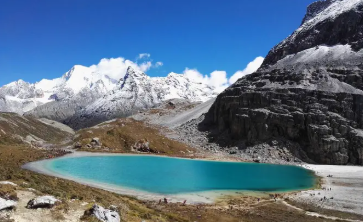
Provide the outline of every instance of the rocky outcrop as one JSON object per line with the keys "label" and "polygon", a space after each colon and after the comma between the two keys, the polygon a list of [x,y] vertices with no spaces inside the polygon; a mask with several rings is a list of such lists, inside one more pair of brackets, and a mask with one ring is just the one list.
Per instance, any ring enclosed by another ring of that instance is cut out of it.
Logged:
{"label": "rocky outcrop", "polygon": [[120,216],[116,211],[112,210],[106,209],[96,204],[91,208],[91,209],[85,212],[85,215],[92,215],[96,217],[98,219],[103,222],[120,222]]}
{"label": "rocky outcrop", "polygon": [[138,141],[133,145],[135,146],[132,146],[132,150],[137,152],[152,153],[160,153],[157,150],[150,148],[150,145],[148,140],[147,139],[143,139]]}
{"label": "rocky outcrop", "polygon": [[35,198],[31,200],[28,202],[26,207],[29,209],[46,208],[51,208],[55,205],[61,201],[52,196],[41,196],[36,198]]}
{"label": "rocky outcrop", "polygon": [[282,138],[298,143],[308,157],[316,163],[331,164],[358,164],[363,165],[363,136],[363,88],[362,84],[363,68],[362,32],[363,28],[363,0],[330,0],[316,3],[316,13],[311,9],[315,6],[310,6],[310,10],[301,27],[285,40],[270,51],[263,65],[258,71],[239,80],[233,85],[219,95],[200,127],[207,127],[211,132],[209,136],[217,141],[222,135],[233,141],[237,141],[248,146],[274,140],[276,138]]}
{"label": "rocky outcrop", "polygon": [[99,138],[97,137],[93,138],[92,137],[91,144],[92,146],[96,148],[98,148],[102,146],[102,143],[101,143]]}

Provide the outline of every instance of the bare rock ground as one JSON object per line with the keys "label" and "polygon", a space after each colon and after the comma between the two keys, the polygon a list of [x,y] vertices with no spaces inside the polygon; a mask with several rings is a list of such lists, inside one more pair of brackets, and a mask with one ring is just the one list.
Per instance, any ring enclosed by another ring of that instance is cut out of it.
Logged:
{"label": "bare rock ground", "polygon": [[363,215],[363,167],[357,166],[343,166],[321,165],[304,165],[305,168],[312,170],[319,176],[322,177],[323,184],[321,189],[305,191],[299,193],[295,196],[292,196],[292,200],[307,204],[313,205],[317,207],[354,213]]}

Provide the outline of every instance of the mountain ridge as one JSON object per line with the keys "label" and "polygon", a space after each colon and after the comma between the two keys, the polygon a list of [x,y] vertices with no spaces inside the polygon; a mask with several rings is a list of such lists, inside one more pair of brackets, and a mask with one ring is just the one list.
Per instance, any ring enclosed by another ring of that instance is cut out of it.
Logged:
{"label": "mountain ridge", "polygon": [[207,85],[206,83],[200,83],[182,74],[171,73],[165,77],[151,77],[136,68],[129,66],[124,76],[118,80],[109,77],[108,73],[100,73],[95,68],[76,65],[60,77],[52,80],[44,79],[35,83],[28,83],[22,80],[15,81],[0,88],[0,111],[9,112],[34,116],[40,118],[47,118],[68,124],[73,127],[79,127],[78,120],[87,117],[81,125],[87,127],[102,120],[107,120],[114,117],[124,117],[130,115],[137,110],[151,108],[164,101],[176,98],[190,100],[191,102],[206,101],[217,95],[216,89]]}
{"label": "mountain ridge", "polygon": [[[325,45],[329,46],[350,44],[353,51],[356,52],[363,48],[363,35],[361,23],[363,19],[362,15],[363,7],[361,0],[326,0],[315,2],[309,6],[312,8],[317,5],[321,4],[325,7],[322,7],[315,13],[308,10],[307,13],[308,16],[304,19],[302,25],[288,37],[272,49],[267,55],[261,68],[265,68],[276,63],[279,60],[283,59],[286,55],[290,55],[311,48],[321,45]],[[345,24],[341,24],[343,20]]]}

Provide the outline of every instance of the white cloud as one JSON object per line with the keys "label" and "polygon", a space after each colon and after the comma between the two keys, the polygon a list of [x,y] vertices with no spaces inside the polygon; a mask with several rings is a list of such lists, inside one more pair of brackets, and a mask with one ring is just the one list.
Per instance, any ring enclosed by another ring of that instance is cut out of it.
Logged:
{"label": "white cloud", "polygon": [[160,62],[156,62],[155,64],[155,68],[157,68],[163,66],[163,63],[159,61]]}
{"label": "white cloud", "polygon": [[138,59],[149,58],[150,58],[151,54],[147,53],[143,53],[139,54],[139,55]]}
{"label": "white cloud", "polygon": [[145,61],[141,63],[136,62],[120,57],[116,58],[105,58],[100,60],[100,61],[97,65],[93,65],[90,67],[94,73],[95,72],[101,73],[107,75],[111,78],[117,80],[124,77],[129,66],[130,66],[136,70],[138,70],[144,72],[148,71],[151,68],[155,66],[151,61]]}
{"label": "white cloud", "polygon": [[213,88],[215,92],[221,92],[226,88],[228,87],[228,83],[227,74],[225,71],[215,71],[211,73],[208,75],[204,75],[200,73],[197,69],[192,69],[186,68],[183,73],[188,79],[194,82],[198,83],[202,83],[207,85]]}
{"label": "white cloud", "polygon": [[[215,70],[211,73],[206,75],[201,73],[196,69],[192,69],[186,68],[182,73],[193,82],[205,84],[212,88],[215,92],[219,93],[239,79],[245,75],[252,73],[258,69],[262,63],[264,59],[263,57],[258,57],[251,62],[250,62],[244,70],[238,71],[228,79],[226,71]],[[120,57],[116,58],[107,58],[101,59],[99,63],[91,66],[92,72],[103,73],[101,74],[107,75],[111,78],[117,80],[124,77],[129,66],[139,71],[146,72],[152,68],[157,68],[163,66],[163,62],[159,61],[154,64],[150,58],[150,54],[144,53],[141,53],[138,58],[148,58],[142,60],[142,62],[137,59],[133,61]]]}
{"label": "white cloud", "polygon": [[215,87],[215,91],[217,92],[221,92],[228,87],[228,83],[227,74],[225,71],[215,71],[210,74],[209,81],[208,85]]}
{"label": "white cloud", "polygon": [[260,57],[255,58],[252,62],[249,63],[245,69],[241,71],[237,71],[234,75],[231,76],[229,80],[229,84],[233,84],[234,83],[240,78],[244,76],[252,73],[256,71],[262,64],[264,60],[264,58],[260,56]]}
{"label": "white cloud", "polygon": [[152,67],[152,63],[149,61],[141,63],[138,67],[142,72],[146,72],[147,71]]}
{"label": "white cloud", "polygon": [[215,92],[221,93],[219,92],[221,92],[240,78],[248,74],[250,74],[254,72],[260,67],[264,60],[264,58],[262,57],[258,57],[248,64],[244,70],[240,71],[238,71],[228,79],[226,71],[217,71],[219,70],[214,71],[208,75],[204,75],[201,73],[196,69],[192,69],[186,68],[183,73],[184,75],[192,81],[198,83],[202,83],[207,85],[213,88]]}

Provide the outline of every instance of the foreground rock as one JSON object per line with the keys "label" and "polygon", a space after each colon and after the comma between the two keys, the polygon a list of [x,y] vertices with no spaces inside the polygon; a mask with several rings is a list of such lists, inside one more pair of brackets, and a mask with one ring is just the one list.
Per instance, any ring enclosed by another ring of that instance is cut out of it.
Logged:
{"label": "foreground rock", "polygon": [[210,131],[210,138],[225,144],[238,141],[240,149],[271,141],[280,138],[296,142],[307,157],[317,163],[328,164],[356,164],[363,165],[363,89],[362,85],[363,73],[363,44],[362,40],[363,20],[363,0],[349,0],[333,1],[316,2],[309,7],[308,14],[300,28],[290,36],[270,51],[262,66],[257,72],[242,78],[222,93],[218,97],[207,115],[205,121],[198,127]]}
{"label": "foreground rock", "polygon": [[89,210],[90,211],[85,212],[85,214],[94,216],[101,221],[106,222],[120,222],[120,218],[119,214],[115,211],[107,209],[104,208],[96,204]]}
{"label": "foreground rock", "polygon": [[61,201],[52,196],[42,196],[33,199],[28,202],[26,208],[30,209],[45,208],[51,208],[55,205]]}
{"label": "foreground rock", "polygon": [[3,210],[12,209],[16,207],[17,202],[16,202],[12,200],[6,200],[2,198],[0,198],[0,211]]}

